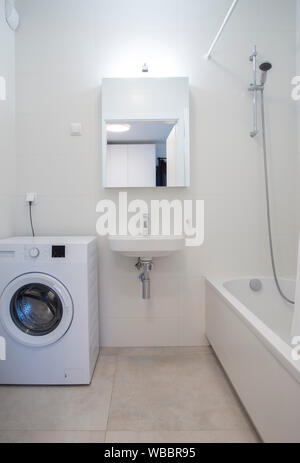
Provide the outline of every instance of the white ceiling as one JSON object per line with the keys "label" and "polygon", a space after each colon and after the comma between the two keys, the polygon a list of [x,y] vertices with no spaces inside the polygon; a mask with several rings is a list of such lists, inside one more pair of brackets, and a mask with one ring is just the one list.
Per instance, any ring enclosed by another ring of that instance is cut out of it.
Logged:
{"label": "white ceiling", "polygon": [[124,123],[128,123],[131,127],[129,131],[124,133],[117,133],[107,132],[107,137],[108,143],[164,143],[167,139],[175,124],[176,123],[156,122],[124,122]]}

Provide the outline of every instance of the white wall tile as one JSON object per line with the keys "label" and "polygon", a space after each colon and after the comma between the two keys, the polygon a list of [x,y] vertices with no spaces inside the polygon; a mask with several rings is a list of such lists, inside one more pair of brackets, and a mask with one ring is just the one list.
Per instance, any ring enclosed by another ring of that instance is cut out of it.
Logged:
{"label": "white wall tile", "polygon": [[102,323],[100,327],[100,341],[103,346],[108,347],[140,347],[148,347],[157,346],[162,347],[179,346],[179,318],[102,318]]}
{"label": "white wall tile", "polygon": [[[141,288],[134,260],[111,254],[105,239],[99,239],[100,294],[102,343],[106,346],[202,345],[206,343],[203,300],[203,276],[271,275],[266,225],[263,167],[260,135],[255,141],[249,138],[252,127],[252,102],[247,89],[252,76],[248,58],[255,42],[259,48],[259,52],[273,63],[266,90],[266,103],[273,218],[278,266],[280,274],[294,274],[297,231],[295,217],[295,198],[297,165],[295,103],[290,99],[291,79],[296,71],[295,0],[247,0],[240,2],[216,48],[213,60],[208,62],[203,59],[231,2],[227,0],[126,0],[17,0],[23,22],[16,38],[17,155],[18,163],[17,184],[16,233],[29,234],[28,212],[24,204],[26,190],[37,190],[40,196],[39,204],[34,210],[35,223],[39,234],[95,234],[97,201],[104,198],[117,199],[118,191],[102,190],[100,139],[100,87],[102,77],[141,77],[141,66],[147,60],[151,76],[189,76],[191,84],[191,188],[182,190],[135,190],[129,192],[129,199],[204,199],[206,203],[206,235],[203,247],[190,249],[168,258],[157,260],[152,273],[152,298],[150,302],[141,301]],[[70,122],[82,122],[83,137],[69,137]]]}
{"label": "white wall tile", "polygon": [[4,14],[5,8],[5,0],[0,0],[0,41],[1,45],[0,62],[0,76],[4,77],[6,84],[6,100],[0,102],[0,218],[0,237],[5,237],[10,236],[13,232],[13,214],[15,186],[15,170],[16,166],[15,151],[15,81],[14,77],[15,67],[15,40],[14,35],[6,23]]}
{"label": "white wall tile", "polygon": [[[104,317],[120,318],[178,318],[179,314],[180,286],[180,279],[172,276],[163,276],[157,275],[154,268],[151,275],[151,299],[147,301],[142,300],[142,284],[138,278],[140,273],[135,268],[135,272],[128,272],[121,275],[116,275],[112,283],[110,274],[105,272],[102,276],[103,283],[102,288],[102,313]],[[114,286],[114,291],[107,291],[104,289],[112,285]]]}
{"label": "white wall tile", "polygon": [[183,278],[181,281],[180,312],[179,335],[179,346],[198,346],[200,341],[202,345],[208,344],[205,338],[205,315],[204,292],[204,278],[190,276],[190,278]]}
{"label": "white wall tile", "polygon": [[[298,101],[294,103],[296,113],[297,135],[297,164],[296,168],[297,174],[297,184],[296,188],[297,194],[297,212],[296,216],[297,222],[297,231],[299,234],[300,224],[300,213],[299,209],[300,199],[300,184],[299,180],[300,176],[300,129],[299,131],[300,123],[300,102]],[[296,19],[296,24],[297,28],[296,31],[296,75],[300,76],[300,0],[297,0]]]}

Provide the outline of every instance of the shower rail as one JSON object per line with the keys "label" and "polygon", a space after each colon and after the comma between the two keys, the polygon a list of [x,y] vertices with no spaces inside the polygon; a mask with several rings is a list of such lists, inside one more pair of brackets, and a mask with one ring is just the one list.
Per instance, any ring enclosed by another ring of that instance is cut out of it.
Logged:
{"label": "shower rail", "polygon": [[212,57],[212,53],[224,30],[230,18],[236,7],[239,0],[234,0],[220,28],[208,52],[205,56],[205,59],[209,60]]}

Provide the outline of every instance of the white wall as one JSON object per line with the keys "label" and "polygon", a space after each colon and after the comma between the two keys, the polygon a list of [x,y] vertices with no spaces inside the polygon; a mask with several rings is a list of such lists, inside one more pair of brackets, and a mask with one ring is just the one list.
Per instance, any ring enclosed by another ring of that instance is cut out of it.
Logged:
{"label": "white wall", "polygon": [[[295,74],[296,0],[245,0],[240,2],[216,50],[215,59],[207,63],[203,58],[232,0],[17,0],[23,23],[16,36],[17,94],[17,141],[18,173],[17,230],[19,234],[30,234],[23,198],[27,190],[39,192],[39,202],[34,214],[38,234],[94,234],[96,221],[95,203],[103,197],[117,199],[117,192],[103,190],[101,186],[100,87],[102,77],[140,77],[143,63],[148,62],[151,76],[189,76],[191,85],[191,188],[178,190],[133,190],[128,197],[149,200],[153,198],[192,198],[206,200],[206,235],[204,247],[197,249],[192,248],[172,257],[156,261],[152,276],[152,301],[141,301],[141,290],[133,260],[114,255],[109,251],[106,240],[99,239],[101,314],[101,337],[103,345],[196,345],[204,343],[203,275],[271,275],[266,226],[261,139],[252,140],[249,136],[252,125],[251,98],[247,90],[251,75],[251,68],[248,58],[255,42],[261,55],[273,62],[274,68],[270,75],[266,92],[269,144],[271,152],[272,204],[277,259],[280,275],[295,274],[296,258],[296,230],[295,207],[296,175],[296,129],[295,106],[291,99],[291,79]],[[69,137],[69,122],[83,122],[83,138]]]}
{"label": "white wall", "polygon": [[9,28],[5,21],[4,6],[4,0],[0,0],[0,76],[4,77],[6,82],[6,101],[0,101],[0,238],[10,236],[13,232],[13,217],[14,203],[15,181],[15,147],[14,116],[15,92],[14,69],[14,57],[15,53],[14,46],[14,34]]}
{"label": "white wall", "polygon": [[[300,181],[299,183],[300,177],[300,101],[295,102],[297,114],[297,156],[298,166],[297,173],[298,177],[297,188],[297,214],[298,224],[297,229],[300,230],[300,207],[299,209],[300,201]],[[297,21],[296,38],[296,75],[300,77],[300,0],[297,0],[296,23]]]}

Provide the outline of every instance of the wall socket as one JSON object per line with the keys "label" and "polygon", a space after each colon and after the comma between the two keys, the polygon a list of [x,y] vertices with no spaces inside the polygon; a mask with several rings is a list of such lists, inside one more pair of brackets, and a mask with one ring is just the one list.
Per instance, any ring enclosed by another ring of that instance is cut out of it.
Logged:
{"label": "wall socket", "polygon": [[32,203],[34,205],[38,204],[37,203],[37,193],[27,193],[26,196],[26,200],[25,198],[26,203]]}

